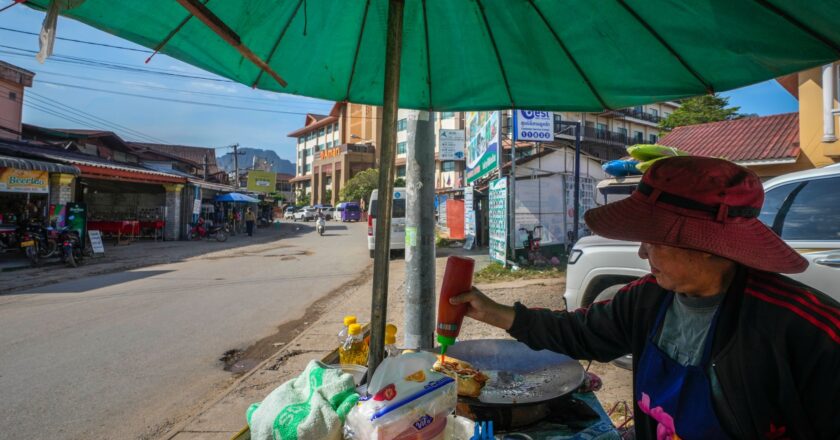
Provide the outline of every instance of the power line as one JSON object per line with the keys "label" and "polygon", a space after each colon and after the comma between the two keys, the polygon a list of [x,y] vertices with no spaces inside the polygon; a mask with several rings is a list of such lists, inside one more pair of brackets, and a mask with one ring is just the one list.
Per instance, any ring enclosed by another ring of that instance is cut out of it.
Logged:
{"label": "power line", "polygon": [[85,118],[99,124],[104,124],[106,127],[115,129],[115,131],[122,131],[135,137],[159,143],[171,143],[166,141],[117,123],[105,119],[92,114],[70,106],[31,91],[27,94],[33,98],[46,105],[51,105],[63,108],[67,111],[80,117]]}
{"label": "power line", "polygon": [[[57,40],[67,41],[71,42],[91,45],[110,48],[130,51],[146,53],[152,53],[152,51],[147,49],[140,49],[128,47],[95,42],[62,37],[56,37]],[[34,36],[39,36],[38,33],[4,27],[0,27],[0,30]]]}
{"label": "power line", "polygon": [[42,107],[30,101],[26,101],[24,104],[25,106],[42,112],[59,118],[67,121],[72,122],[89,128],[96,129],[96,127],[87,122],[61,114],[48,108]]}

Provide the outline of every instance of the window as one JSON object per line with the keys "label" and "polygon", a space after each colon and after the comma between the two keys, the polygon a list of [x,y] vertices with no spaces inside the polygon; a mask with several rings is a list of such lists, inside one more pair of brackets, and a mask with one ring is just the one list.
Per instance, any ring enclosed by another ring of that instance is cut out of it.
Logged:
{"label": "window", "polygon": [[443,163],[442,161],[441,171],[445,172],[454,171],[455,171],[455,161],[444,161]]}
{"label": "window", "polygon": [[562,131],[562,126],[561,121],[562,123],[562,118],[561,114],[557,113],[554,113],[554,131],[557,133]]}
{"label": "window", "polygon": [[397,154],[406,154],[406,142],[399,142],[397,146]]}
{"label": "window", "polygon": [[17,100],[17,93],[10,90],[8,96],[10,100],[15,101]]}
{"label": "window", "polygon": [[405,131],[407,128],[407,119],[399,119],[397,125],[397,130],[400,131]]}
{"label": "window", "polygon": [[[768,191],[765,197],[765,205],[758,219],[771,226],[784,240],[840,241],[840,193],[836,189],[840,183],[840,176],[788,184]],[[772,225],[768,224],[772,219]]]}
{"label": "window", "polygon": [[655,117],[658,117],[659,113],[660,112],[656,109],[651,109],[650,112],[651,115]]}
{"label": "window", "polygon": [[656,134],[649,134],[649,143],[652,144],[656,144],[658,138]]}
{"label": "window", "polygon": [[670,115],[671,114],[667,112],[663,112],[662,116],[663,120],[664,118],[668,118]]}
{"label": "window", "polygon": [[306,164],[305,167],[305,172],[308,173],[311,171],[311,164]]}
{"label": "window", "polygon": [[298,144],[300,145],[304,144],[306,140],[305,137],[299,137],[298,140]]}
{"label": "window", "polygon": [[605,138],[608,128],[606,124],[602,123],[597,123],[596,130],[596,136],[599,138]]}
{"label": "window", "polygon": [[637,113],[643,113],[644,111],[644,110],[643,106],[635,106],[633,109],[634,112]]}
{"label": "window", "polygon": [[[406,215],[406,199],[402,198],[400,199],[394,199],[392,202],[392,218],[404,218]],[[370,206],[370,211],[374,216],[378,211],[378,200],[372,200]]]}
{"label": "window", "polygon": [[333,125],[331,124],[326,127],[326,132],[327,134],[331,134],[333,129]]}
{"label": "window", "polygon": [[448,119],[456,117],[454,112],[442,112],[441,115],[441,119]]}
{"label": "window", "polygon": [[644,141],[644,134],[640,131],[634,131],[634,136],[633,141],[638,144],[643,143]]}
{"label": "window", "polygon": [[318,136],[323,137],[325,134],[325,129],[323,128],[321,128],[318,133]]}
{"label": "window", "polygon": [[306,155],[308,156],[312,156],[313,154],[312,148],[311,147],[306,149]]}
{"label": "window", "polygon": [[327,141],[326,146],[327,149],[329,149],[333,146],[333,142],[331,141]]}
{"label": "window", "polygon": [[400,178],[401,178],[405,177],[406,173],[406,166],[398,166],[396,170],[396,176]]}

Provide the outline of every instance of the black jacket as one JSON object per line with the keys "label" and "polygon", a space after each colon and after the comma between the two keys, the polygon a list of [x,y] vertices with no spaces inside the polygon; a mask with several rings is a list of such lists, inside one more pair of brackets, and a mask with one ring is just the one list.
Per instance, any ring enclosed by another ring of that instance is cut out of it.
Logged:
{"label": "black jacket", "polygon": [[[840,305],[825,294],[780,275],[740,268],[721,305],[720,316],[712,347],[712,364],[732,414],[718,415],[719,420],[734,420],[737,426],[729,427],[734,437],[753,439],[840,439]],[[668,292],[657,284],[654,276],[648,275],[624,287],[612,301],[600,302],[574,312],[529,309],[519,303],[515,304],[516,316],[509,334],[534,349],[547,349],[566,354],[577,359],[588,359],[605,362],[629,353],[634,355],[634,374],[641,374],[637,364],[661,304]],[[656,421],[643,413],[635,401],[636,437],[643,439],[656,439]]]}

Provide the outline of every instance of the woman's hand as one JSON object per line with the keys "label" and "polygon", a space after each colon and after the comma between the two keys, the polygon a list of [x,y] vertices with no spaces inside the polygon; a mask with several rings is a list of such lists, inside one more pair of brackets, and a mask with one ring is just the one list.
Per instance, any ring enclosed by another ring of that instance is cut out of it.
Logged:
{"label": "woman's hand", "polygon": [[454,305],[463,304],[467,304],[467,309],[466,316],[477,320],[503,329],[508,330],[512,327],[515,315],[515,311],[513,307],[504,305],[497,303],[489,298],[474,286],[469,292],[450,298],[450,303]]}

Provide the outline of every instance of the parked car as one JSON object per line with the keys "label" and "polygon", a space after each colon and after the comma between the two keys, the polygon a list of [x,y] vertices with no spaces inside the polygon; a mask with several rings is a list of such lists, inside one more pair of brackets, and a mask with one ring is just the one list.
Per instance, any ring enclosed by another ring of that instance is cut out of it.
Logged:
{"label": "parked car", "polygon": [[[393,197],[391,227],[391,232],[389,248],[391,251],[396,250],[405,250],[406,194],[405,188],[395,188],[393,192]],[[368,208],[368,246],[370,258],[374,258],[374,250],[376,245],[375,240],[376,216],[378,208],[378,190],[373,190],[371,194],[370,201]]]}
{"label": "parked car", "polygon": [[343,222],[352,221],[359,221],[361,218],[361,209],[359,204],[355,202],[342,202],[336,206],[335,216]]}
{"label": "parked car", "polygon": [[[840,290],[837,286],[837,281],[840,277],[840,190],[840,164],[817,169],[797,172],[777,177],[764,183],[765,200],[759,219],[774,230],[792,247],[800,252],[811,263],[804,273],[787,275],[840,301]],[[599,301],[611,299],[623,285],[649,273],[649,263],[638,256],[639,243],[607,239],[599,236],[581,238],[574,246],[569,255],[566,276],[566,290],[563,296],[567,310],[572,311]]]}
{"label": "parked car", "polygon": [[316,209],[312,207],[303,207],[294,213],[294,222],[299,220],[304,221],[310,221],[315,219],[316,215]]}
{"label": "parked car", "polygon": [[290,219],[294,220],[295,216],[296,208],[294,207],[289,207],[284,211],[283,218],[286,219]]}

